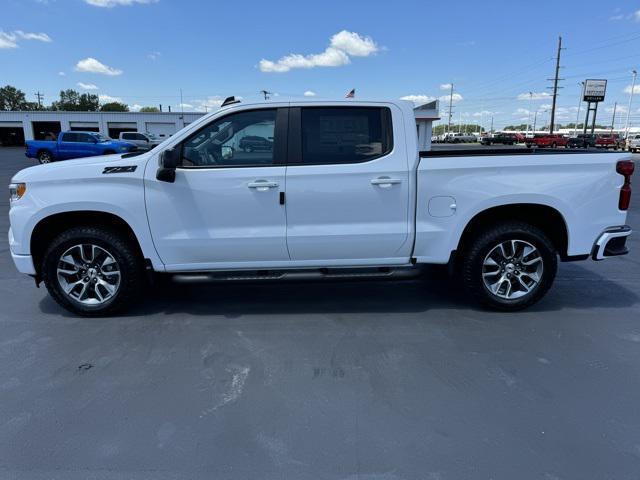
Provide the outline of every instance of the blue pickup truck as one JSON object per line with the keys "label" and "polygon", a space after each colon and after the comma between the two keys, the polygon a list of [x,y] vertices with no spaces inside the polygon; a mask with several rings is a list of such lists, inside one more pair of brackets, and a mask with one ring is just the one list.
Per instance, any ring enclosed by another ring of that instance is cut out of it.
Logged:
{"label": "blue pickup truck", "polygon": [[130,152],[136,150],[136,146],[130,143],[119,141],[115,141],[96,132],[66,131],[59,134],[57,141],[47,141],[31,140],[26,142],[26,150],[25,155],[30,158],[37,158],[41,164],[48,163],[54,161],[101,155]]}

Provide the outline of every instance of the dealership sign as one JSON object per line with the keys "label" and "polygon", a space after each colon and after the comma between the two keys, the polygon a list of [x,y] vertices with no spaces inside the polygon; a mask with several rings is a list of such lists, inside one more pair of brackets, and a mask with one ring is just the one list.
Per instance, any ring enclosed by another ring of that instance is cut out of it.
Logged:
{"label": "dealership sign", "polygon": [[604,101],[605,95],[606,90],[607,80],[593,79],[586,79],[584,87],[584,96],[583,100],[586,102],[600,102]]}

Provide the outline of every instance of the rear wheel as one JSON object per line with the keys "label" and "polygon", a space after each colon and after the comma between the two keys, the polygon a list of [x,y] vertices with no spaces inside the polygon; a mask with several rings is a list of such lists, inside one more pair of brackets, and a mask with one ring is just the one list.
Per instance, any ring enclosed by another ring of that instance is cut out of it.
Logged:
{"label": "rear wheel", "polygon": [[490,228],[473,240],[463,252],[462,269],[462,278],[466,289],[482,304],[491,308],[504,311],[514,311],[526,308],[541,299],[552,285],[557,271],[557,252],[553,244],[541,230],[529,224],[517,222],[507,222]]}
{"label": "rear wheel", "polygon": [[40,164],[45,164],[50,163],[53,161],[53,157],[49,151],[44,150],[38,153],[37,157]]}
{"label": "rear wheel", "polygon": [[72,228],[62,233],[52,241],[44,255],[41,270],[43,280],[50,294],[59,305],[72,312],[84,316],[100,316],[116,313],[131,304],[138,296],[144,281],[142,261],[136,249],[124,236],[113,230],[87,226]]}

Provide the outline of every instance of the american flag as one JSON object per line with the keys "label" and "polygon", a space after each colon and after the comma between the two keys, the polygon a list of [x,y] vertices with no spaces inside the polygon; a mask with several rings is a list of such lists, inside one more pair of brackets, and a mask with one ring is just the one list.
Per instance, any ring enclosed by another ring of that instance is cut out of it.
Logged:
{"label": "american flag", "polygon": [[344,97],[347,98],[354,98],[355,96],[355,89],[353,89]]}

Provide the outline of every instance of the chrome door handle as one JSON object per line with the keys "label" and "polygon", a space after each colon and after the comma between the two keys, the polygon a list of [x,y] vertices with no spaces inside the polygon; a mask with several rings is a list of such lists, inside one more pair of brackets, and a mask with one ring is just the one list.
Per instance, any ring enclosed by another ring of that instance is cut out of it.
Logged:
{"label": "chrome door handle", "polygon": [[399,184],[401,183],[401,179],[392,178],[388,177],[378,177],[378,178],[371,180],[371,184],[379,186],[383,188],[388,188],[392,186],[394,184]]}
{"label": "chrome door handle", "polygon": [[276,182],[273,182],[265,180],[257,180],[248,184],[248,188],[253,188],[257,190],[258,191],[267,191],[271,188],[276,188],[280,185]]}

